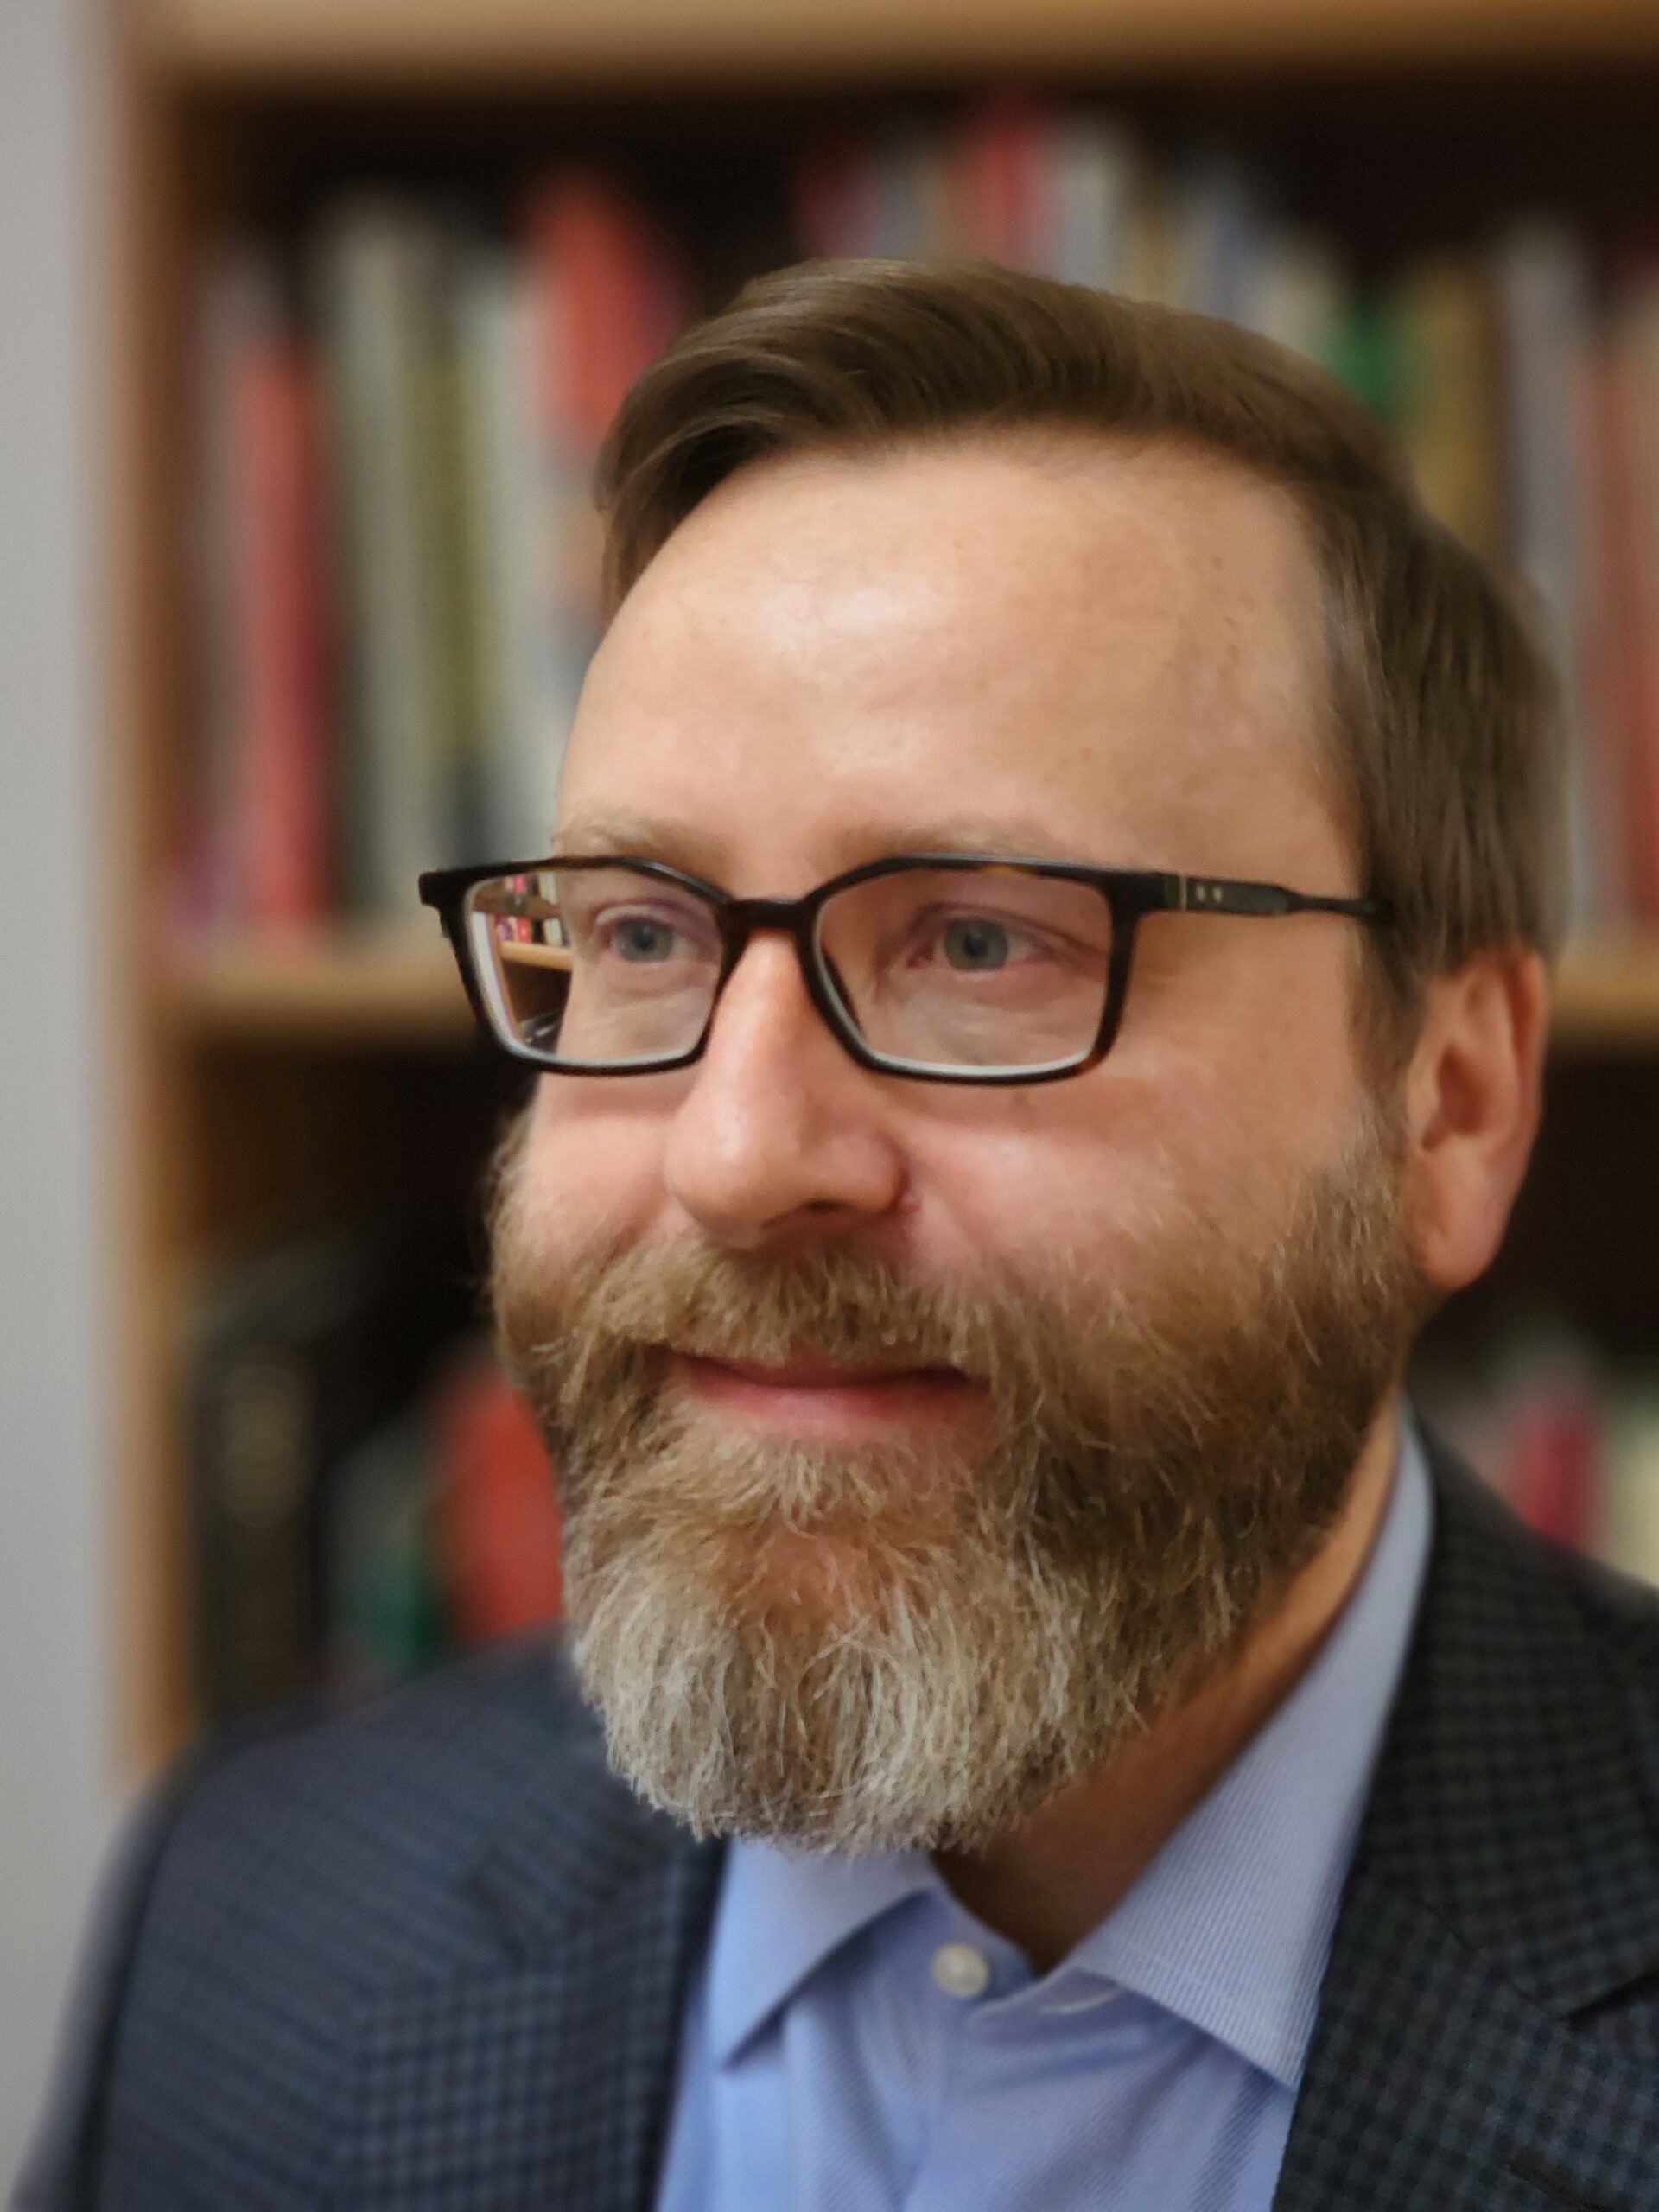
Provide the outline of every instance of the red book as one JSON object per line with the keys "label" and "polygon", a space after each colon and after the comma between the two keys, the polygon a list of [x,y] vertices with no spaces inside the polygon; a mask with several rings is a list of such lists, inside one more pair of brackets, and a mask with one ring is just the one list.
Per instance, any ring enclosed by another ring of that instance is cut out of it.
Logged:
{"label": "red book", "polygon": [[505,1636],[558,1616],[561,1608],[560,1517],[554,1481],[543,1440],[524,1400],[487,1353],[459,1363],[441,1385],[432,1410],[437,1466],[436,1520],[442,1576],[451,1629],[467,1643]]}
{"label": "red book", "polygon": [[640,207],[601,176],[573,171],[543,186],[533,206],[531,226],[532,264],[543,300],[537,321],[546,345],[541,376],[545,421],[559,445],[596,452],[629,386],[676,334],[686,317],[683,286],[672,255]]}
{"label": "red book", "polygon": [[1602,1516],[1602,1425],[1595,1403],[1586,1391],[1565,1384],[1542,1388],[1525,1398],[1516,1413],[1511,1437],[1510,1503],[1523,1519],[1541,1533],[1579,1551],[1593,1550],[1600,1536]]}
{"label": "red book", "polygon": [[231,841],[239,916],[255,931],[283,931],[319,924],[330,908],[334,792],[325,648],[326,598],[320,378],[308,348],[280,327],[251,334],[234,365],[233,421],[240,452],[241,512],[236,525],[238,639],[236,767]]}
{"label": "red book", "polygon": [[958,137],[957,149],[957,230],[968,252],[1014,267],[1041,268],[1053,229],[1053,177],[1048,126],[1043,110],[1027,99],[1012,96],[991,103],[972,116]]}

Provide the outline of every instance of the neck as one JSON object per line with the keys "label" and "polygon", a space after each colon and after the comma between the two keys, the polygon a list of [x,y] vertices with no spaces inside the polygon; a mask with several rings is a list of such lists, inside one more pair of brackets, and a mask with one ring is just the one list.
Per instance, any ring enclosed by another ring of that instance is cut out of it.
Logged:
{"label": "neck", "polygon": [[1223,1667],[1123,1745],[1103,1767],[1060,1794],[1028,1822],[978,1855],[939,1853],[936,1863],[953,1891],[976,1917],[1020,1947],[1039,1973],[1054,1965],[1107,1916],[1298,1681],[1317,1655],[1359,1579],[1382,1518],[1399,1446],[1398,1398],[1392,1391],[1381,1408],[1354,1468],[1341,1516],[1325,1543]]}

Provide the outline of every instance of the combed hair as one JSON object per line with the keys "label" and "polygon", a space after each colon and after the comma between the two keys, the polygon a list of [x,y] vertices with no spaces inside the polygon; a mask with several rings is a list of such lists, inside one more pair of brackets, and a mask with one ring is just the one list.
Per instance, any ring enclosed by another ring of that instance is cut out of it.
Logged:
{"label": "combed hair", "polygon": [[640,377],[626,400],[600,458],[596,491],[606,526],[604,594],[607,619],[671,533],[717,486],[751,462],[797,451],[866,449],[1044,427],[1136,441],[1166,437],[1216,452],[1292,493],[1323,579],[1332,781],[1364,890],[1389,901],[1395,926],[1365,932],[1373,1035],[1390,1058],[1414,1036],[1424,983],[1484,950],[1533,947],[1552,959],[1560,946],[1565,893],[1563,715],[1559,687],[1532,620],[1491,569],[1425,510],[1399,447],[1361,402],[1331,376],[1273,341],[1224,321],[988,264],[854,261],[800,264],[751,282],[728,308],[688,332]]}

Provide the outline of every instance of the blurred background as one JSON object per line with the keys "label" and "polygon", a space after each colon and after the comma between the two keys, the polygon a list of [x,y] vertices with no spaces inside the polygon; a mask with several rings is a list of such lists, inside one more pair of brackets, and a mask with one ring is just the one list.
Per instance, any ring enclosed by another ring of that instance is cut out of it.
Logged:
{"label": "blurred background", "polygon": [[563,734],[595,630],[592,456],[621,391],[673,332],[756,270],[805,255],[970,251],[1229,316],[1267,330],[1344,377],[1405,439],[1430,505],[1536,595],[1573,704],[1573,939],[1561,976],[1545,1141],[1501,1264],[1435,1326],[1417,1377],[1421,1402],[1535,1522],[1654,1580],[1659,1570],[1659,0],[5,0],[0,20],[0,810],[5,912],[0,1471],[0,2174],[21,2151],[94,1867],[123,1805],[202,1725],[319,1680],[377,1681],[557,1608],[557,1530],[541,1454],[479,1331],[476,1175],[519,1085],[479,1049],[433,918],[412,904],[420,868],[544,849]]}

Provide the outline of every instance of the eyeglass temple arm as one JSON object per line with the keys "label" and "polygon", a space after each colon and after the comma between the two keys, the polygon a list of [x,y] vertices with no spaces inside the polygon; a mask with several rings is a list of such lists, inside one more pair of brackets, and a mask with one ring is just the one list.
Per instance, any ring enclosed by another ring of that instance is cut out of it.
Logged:
{"label": "eyeglass temple arm", "polygon": [[1332,912],[1369,920],[1385,921],[1389,915],[1386,902],[1372,898],[1346,899],[1303,894],[1274,884],[1177,874],[1166,880],[1169,905],[1177,911],[1199,911],[1237,915],[1276,916],[1305,912]]}

